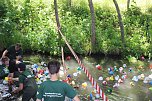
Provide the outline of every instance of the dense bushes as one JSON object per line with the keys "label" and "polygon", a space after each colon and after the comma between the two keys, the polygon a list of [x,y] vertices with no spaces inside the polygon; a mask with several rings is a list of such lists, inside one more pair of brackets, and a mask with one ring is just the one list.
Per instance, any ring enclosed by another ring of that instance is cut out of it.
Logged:
{"label": "dense bushes", "polygon": [[[0,28],[1,26],[0,33],[1,37],[0,38],[1,48],[5,48],[12,44],[20,41],[23,45],[24,50],[31,50],[41,52],[48,52],[52,55],[61,55],[60,48],[58,47],[63,46],[66,53],[70,53],[68,48],[62,39],[59,39],[59,35],[56,30],[56,25],[53,2],[50,2],[46,0],[36,0],[38,1],[30,0],[17,0],[11,1],[7,0],[0,0],[0,7],[1,8],[0,15]],[[132,55],[138,57],[141,55],[145,55],[148,56],[152,51],[151,37],[152,29],[152,22],[151,9],[149,8],[148,12],[143,13],[139,8],[135,6],[131,6],[131,7],[128,11],[122,12],[122,14],[125,30],[125,35],[126,45],[125,49],[122,49],[120,35],[120,31],[116,11],[107,7],[101,8],[103,7],[95,6],[96,26],[96,44],[94,53],[115,54],[127,56],[125,55]],[[68,5],[68,0],[62,0],[58,3],[58,7],[60,21],[62,29],[62,31],[70,44],[75,51],[80,54],[88,54],[91,50],[91,31],[90,24],[91,22],[90,13],[87,2],[84,2],[84,0],[80,0],[77,4]]]}
{"label": "dense bushes", "polygon": [[[129,52],[126,54],[131,54],[137,57],[142,56],[140,55],[144,55],[148,56],[150,52],[149,53],[150,47],[150,43],[149,39],[151,35],[150,34],[151,33],[147,33],[152,29],[147,28],[150,23],[147,19],[148,19],[148,15],[146,13],[142,13],[140,9],[138,7],[132,6],[129,10],[124,13],[124,23],[126,31],[126,37],[127,47],[126,52]],[[148,37],[147,34],[149,34],[149,35]],[[152,47],[151,48],[152,50]]]}

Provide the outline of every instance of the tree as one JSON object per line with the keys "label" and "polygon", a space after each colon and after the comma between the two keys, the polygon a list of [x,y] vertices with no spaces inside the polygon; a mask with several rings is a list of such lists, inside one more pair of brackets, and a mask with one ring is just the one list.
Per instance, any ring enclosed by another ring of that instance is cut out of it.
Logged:
{"label": "tree", "polygon": [[72,1],[70,0],[68,0],[68,7],[72,7],[71,6]]}
{"label": "tree", "polygon": [[118,4],[116,0],[113,0],[113,1],[115,5],[118,16],[119,23],[121,34],[121,38],[123,47],[124,49],[125,44],[124,31],[124,25],[123,24],[121,15],[120,10]]}
{"label": "tree", "polygon": [[[59,30],[61,30],[61,27],[59,19],[58,13],[57,0],[54,0],[54,3],[55,15],[57,25],[58,33],[58,38],[59,42],[58,40],[58,46],[60,46],[61,35],[60,34]],[[61,49],[61,47],[59,47],[59,52]]]}
{"label": "tree", "polygon": [[130,0],[127,0],[127,11],[129,8],[130,4]]}
{"label": "tree", "polygon": [[60,23],[58,15],[58,9],[57,4],[57,0],[54,0],[54,4],[55,14],[56,21],[58,29],[60,29],[61,25],[60,27]]}
{"label": "tree", "polygon": [[91,38],[91,42],[92,50],[94,48],[96,41],[95,27],[95,16],[93,4],[92,0],[88,0],[89,4],[90,11],[91,15],[91,36],[92,34]]}

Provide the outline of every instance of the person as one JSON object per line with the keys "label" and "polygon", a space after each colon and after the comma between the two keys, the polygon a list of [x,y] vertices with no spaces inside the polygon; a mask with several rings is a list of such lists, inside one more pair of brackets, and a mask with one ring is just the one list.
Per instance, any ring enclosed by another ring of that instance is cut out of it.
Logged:
{"label": "person", "polygon": [[5,56],[6,57],[3,57],[0,61],[0,79],[4,79],[8,74],[9,72],[7,68],[5,67],[8,66],[9,66],[9,58]]}
{"label": "person", "polygon": [[65,96],[66,96],[74,100],[75,101],[80,101],[80,100],[77,95],[75,89],[74,91],[73,87],[66,83],[58,80],[58,75],[60,68],[60,63],[58,61],[54,60],[53,60],[49,62],[47,67],[48,67],[50,78],[50,80],[48,80],[42,83],[39,88],[37,94],[37,100],[35,101],[63,101],[65,100]]}
{"label": "person", "polygon": [[14,77],[14,73],[17,71],[18,71],[16,67],[16,63],[17,64],[21,61],[22,57],[22,53],[23,55],[21,45],[22,44],[18,43],[16,44],[11,46],[4,51],[2,55],[2,59],[4,56],[8,56],[9,60],[10,58],[9,64],[10,64],[8,68],[10,72],[9,76],[13,78]]}
{"label": "person", "polygon": [[36,101],[36,95],[38,87],[36,83],[35,78],[31,71],[28,69],[26,69],[26,65],[24,63],[20,63],[16,66],[18,67],[18,71],[22,74],[19,75],[19,80],[18,78],[19,82],[19,87],[12,92],[14,93],[18,93],[19,91],[23,91],[22,101],[30,101],[31,97],[34,101]]}

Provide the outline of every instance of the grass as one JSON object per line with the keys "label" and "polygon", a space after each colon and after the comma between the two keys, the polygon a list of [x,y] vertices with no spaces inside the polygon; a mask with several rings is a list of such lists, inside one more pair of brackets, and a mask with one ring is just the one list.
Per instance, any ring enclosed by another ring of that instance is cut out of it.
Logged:
{"label": "grass", "polygon": [[[114,0],[92,0],[94,5],[97,6],[104,7],[108,7],[116,9],[115,8],[113,1]],[[146,8],[152,7],[152,0],[134,0],[136,3],[136,5],[142,9],[142,11],[146,11],[148,9]],[[88,2],[88,0],[70,0],[72,1],[72,5],[77,6],[82,6],[80,5],[85,6],[81,4],[89,5],[87,4]],[[117,0],[119,6],[121,11],[123,11],[127,9],[127,0]],[[133,2],[133,0],[130,0],[131,1],[130,4],[131,5],[135,4]]]}
{"label": "grass", "polygon": [[[146,11],[148,7],[149,8],[152,7],[152,0],[129,0],[131,1],[130,4],[130,5],[134,4],[133,1],[135,1],[137,6],[141,8],[142,11]],[[92,0],[94,5],[95,6],[99,6],[104,8],[107,7],[114,8],[115,11],[115,7],[113,1],[114,0]],[[74,6],[88,6],[88,0],[71,0],[71,4]],[[122,11],[126,10],[127,6],[127,0],[117,0],[119,6],[121,11]],[[48,6],[54,5],[53,4],[54,0],[43,0],[41,1]],[[60,2],[61,5],[61,3],[65,3],[65,0],[58,0],[58,7]],[[20,3],[22,2],[23,4],[23,1],[19,0],[15,0],[18,1]],[[37,3],[40,1],[42,0],[40,0],[37,1],[31,0]]]}
{"label": "grass", "polygon": [[[134,5],[135,3],[133,1],[137,2],[136,3],[136,6],[140,7],[143,12],[147,11],[148,8],[152,7],[152,0],[130,0],[130,5]],[[96,7],[98,6],[104,8],[109,8],[113,10],[115,10],[115,6],[113,2],[113,0],[92,0],[95,8]],[[88,7],[89,10],[88,4],[88,0],[71,0],[71,5],[74,6]],[[127,8],[127,0],[117,0],[119,7],[121,11],[125,11]],[[47,6],[48,6],[55,5],[53,4],[54,0],[42,0],[43,3]],[[58,5],[59,6],[60,6],[66,3],[66,0],[59,0],[57,1]],[[41,0],[36,1],[38,2]],[[20,1],[22,0],[17,0]]]}

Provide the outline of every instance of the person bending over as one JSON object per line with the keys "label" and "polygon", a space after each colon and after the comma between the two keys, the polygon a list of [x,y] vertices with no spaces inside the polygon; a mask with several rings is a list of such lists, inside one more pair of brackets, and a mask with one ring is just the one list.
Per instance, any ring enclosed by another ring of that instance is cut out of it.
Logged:
{"label": "person bending over", "polygon": [[66,83],[58,80],[58,75],[60,68],[60,63],[58,61],[54,60],[50,61],[48,64],[48,68],[50,76],[50,80],[43,82],[40,86],[37,93],[37,100],[35,101],[63,101],[65,100],[65,96],[66,96],[74,100],[75,101],[80,101],[80,100],[77,95],[75,89],[74,91],[73,87]]}
{"label": "person bending over", "polygon": [[36,101],[36,95],[38,87],[37,86],[34,75],[32,74],[30,70],[26,69],[26,65],[24,63],[20,63],[16,66],[18,67],[18,71],[22,74],[19,75],[19,87],[17,89],[13,91],[13,93],[17,93],[22,90],[23,90],[23,92],[22,101],[30,101],[31,97],[34,101]]}
{"label": "person bending over", "polygon": [[10,58],[9,64],[10,64],[8,68],[10,72],[9,76],[13,78],[14,77],[14,73],[17,71],[18,71],[16,67],[16,64],[20,63],[18,62],[21,61],[22,57],[22,51],[21,44],[17,43],[17,44],[11,46],[4,51],[2,55],[2,58],[6,56],[8,56],[9,60]]}

